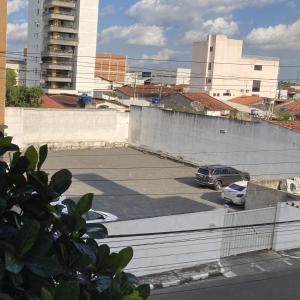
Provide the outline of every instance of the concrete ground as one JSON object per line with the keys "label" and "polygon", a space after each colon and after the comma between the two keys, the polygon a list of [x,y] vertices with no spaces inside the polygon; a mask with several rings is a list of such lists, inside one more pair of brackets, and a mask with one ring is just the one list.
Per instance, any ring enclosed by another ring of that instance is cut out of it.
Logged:
{"label": "concrete ground", "polygon": [[122,220],[178,214],[205,211],[223,207],[223,202],[219,193],[211,189],[200,188],[194,181],[195,168],[188,166],[129,148],[115,148],[113,149],[106,149],[71,151],[51,152],[44,166],[45,171],[52,173],[60,169],[67,168],[72,172],[74,177],[73,184],[66,194],[76,200],[83,194],[93,192],[95,196],[93,208],[99,210],[110,212],[116,215]]}

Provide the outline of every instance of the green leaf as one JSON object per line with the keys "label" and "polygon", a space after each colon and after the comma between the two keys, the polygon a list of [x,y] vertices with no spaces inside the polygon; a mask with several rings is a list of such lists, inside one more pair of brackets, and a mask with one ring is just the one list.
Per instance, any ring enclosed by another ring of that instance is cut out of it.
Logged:
{"label": "green leaf", "polygon": [[133,249],[129,247],[122,250],[118,253],[112,253],[106,261],[103,267],[103,268],[109,272],[114,274],[119,273],[128,265],[131,260],[133,256]]}
{"label": "green leaf", "polygon": [[39,149],[39,159],[37,167],[38,171],[40,171],[42,166],[44,163],[48,155],[48,146],[46,145],[42,145]]}
{"label": "green leaf", "polygon": [[141,298],[138,291],[136,289],[132,294],[122,297],[122,300],[143,300],[143,298]]}
{"label": "green leaf", "polygon": [[88,212],[91,209],[94,195],[90,193],[81,197],[75,208],[75,211],[81,216]]}
{"label": "green leaf", "polygon": [[119,252],[119,256],[121,256],[122,260],[122,265],[119,267],[121,268],[120,271],[126,268],[128,264],[129,264],[133,257],[133,249],[130,247],[126,247],[128,248],[123,249]]}
{"label": "green leaf", "polygon": [[138,290],[140,295],[143,299],[147,299],[150,295],[151,291],[150,286],[149,284],[145,284],[138,286]]}
{"label": "green leaf", "polygon": [[32,248],[35,243],[37,239],[40,227],[40,223],[34,220],[29,220],[27,221],[26,221],[18,232],[16,238],[17,243],[18,247],[18,257],[22,257]]}
{"label": "green leaf", "polygon": [[20,156],[16,161],[14,165],[13,167],[12,165],[10,172],[13,174],[22,174],[26,172],[27,171],[30,164],[29,160],[25,157],[24,156]]}
{"label": "green leaf", "polygon": [[0,140],[0,147],[5,146],[9,146],[11,143],[13,138],[10,136],[6,136],[8,137],[1,137]]}
{"label": "green leaf", "polygon": [[55,299],[60,300],[78,300],[80,296],[80,288],[79,283],[75,282],[63,282],[65,283],[61,283],[55,290]]}
{"label": "green leaf", "polygon": [[25,155],[25,156],[29,161],[30,163],[28,168],[33,171],[37,168],[36,167],[38,160],[38,155],[37,150],[33,147],[35,146],[31,146],[26,150]]}
{"label": "green leaf", "polygon": [[99,246],[97,253],[96,267],[98,271],[103,271],[101,270],[106,264],[107,260],[109,257],[110,253],[110,249],[108,245],[102,244],[104,245]]}
{"label": "green leaf", "polygon": [[72,181],[72,175],[70,171],[65,169],[64,169],[57,172],[51,177],[50,186],[57,195],[61,195],[62,194],[70,187]]}
{"label": "green leaf", "polygon": [[16,274],[20,273],[24,266],[24,263],[23,263],[19,261],[9,253],[7,252],[5,252],[5,264],[6,270],[12,273]]}
{"label": "green leaf", "polygon": [[41,299],[44,300],[54,300],[53,296],[52,295],[47,289],[43,288],[42,287],[41,295]]}
{"label": "green leaf", "polygon": [[54,256],[50,257],[46,257],[39,259],[35,259],[26,262],[26,267],[30,270],[35,274],[44,278],[49,278],[60,274],[63,272],[62,267],[59,262],[57,258]]}

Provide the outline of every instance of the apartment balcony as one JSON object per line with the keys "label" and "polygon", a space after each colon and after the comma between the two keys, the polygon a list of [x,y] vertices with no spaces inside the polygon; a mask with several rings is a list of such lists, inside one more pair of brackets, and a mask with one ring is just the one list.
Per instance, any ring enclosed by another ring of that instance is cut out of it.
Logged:
{"label": "apartment balcony", "polygon": [[50,45],[55,45],[72,46],[78,46],[78,38],[76,37],[71,38],[63,37],[59,37],[53,38],[55,37],[51,37],[47,38],[47,43]]}
{"label": "apartment balcony", "polygon": [[78,1],[70,0],[47,0],[45,4],[45,8],[59,7],[68,8],[76,8],[76,2]]}
{"label": "apartment balcony", "polygon": [[57,12],[46,12],[45,15],[45,19],[48,20],[56,20],[71,21],[75,22],[75,12],[70,12],[61,11]]}
{"label": "apartment balcony", "polygon": [[50,25],[45,27],[46,31],[51,32],[59,32],[66,33],[77,34],[78,32],[78,30],[74,27],[60,26],[56,26]]}
{"label": "apartment balcony", "polygon": [[48,50],[50,51],[46,51],[42,52],[42,57],[48,57],[65,58],[70,58],[72,59],[74,55],[73,51],[62,50],[58,50],[54,51]]}
{"label": "apartment balcony", "polygon": [[44,77],[45,81],[50,82],[55,82],[68,83],[72,83],[72,79],[71,77],[63,76],[65,77],[61,76],[62,77],[57,76],[45,75]]}
{"label": "apartment balcony", "polygon": [[55,63],[44,63],[43,66],[44,69],[53,70],[59,70],[72,71],[73,67],[72,63],[66,63],[68,64],[57,62],[59,63],[53,64]]}

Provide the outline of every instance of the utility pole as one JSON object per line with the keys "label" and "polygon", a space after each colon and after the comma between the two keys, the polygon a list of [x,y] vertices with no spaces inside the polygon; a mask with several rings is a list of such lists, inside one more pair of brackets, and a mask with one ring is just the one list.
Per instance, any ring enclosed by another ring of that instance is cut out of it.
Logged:
{"label": "utility pole", "polygon": [[5,109],[6,89],[6,43],[7,21],[7,0],[0,0],[0,131],[4,133],[5,123]]}

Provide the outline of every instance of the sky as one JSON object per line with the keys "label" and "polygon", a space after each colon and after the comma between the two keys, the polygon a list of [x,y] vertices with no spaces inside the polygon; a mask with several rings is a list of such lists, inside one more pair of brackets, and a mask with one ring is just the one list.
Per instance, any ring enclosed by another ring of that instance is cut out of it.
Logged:
{"label": "sky", "polygon": [[[264,56],[279,57],[281,62],[280,78],[294,80],[300,75],[300,0],[100,0],[97,51],[102,53],[113,53],[126,55],[132,68],[174,69],[183,66],[190,67],[191,55],[193,42],[205,40],[208,34],[225,34],[233,38],[244,39],[244,54]],[[26,46],[27,28],[27,0],[8,0],[8,50],[13,51],[19,51]],[[136,58],[185,61],[186,62],[149,62],[132,60]]]}

